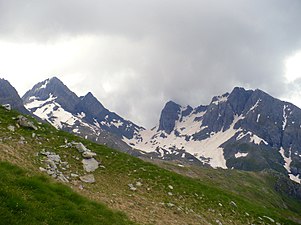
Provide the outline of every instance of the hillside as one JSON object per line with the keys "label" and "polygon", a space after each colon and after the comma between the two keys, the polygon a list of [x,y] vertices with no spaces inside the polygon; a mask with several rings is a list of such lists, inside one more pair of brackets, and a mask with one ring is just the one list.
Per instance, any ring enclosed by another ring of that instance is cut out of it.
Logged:
{"label": "hillside", "polygon": [[[241,171],[177,166],[168,164],[162,165],[165,169],[104,146],[85,140],[62,131],[57,130],[50,125],[38,123],[33,119],[29,119],[33,126],[24,127],[16,124],[19,113],[12,111],[8,111],[0,106],[0,160],[11,164],[1,163],[1,171],[4,175],[1,179],[1,213],[0,221],[10,220],[8,211],[13,210],[15,218],[9,224],[25,224],[29,217],[38,218],[49,205],[57,209],[45,211],[49,214],[48,218],[54,218],[58,215],[66,213],[60,206],[53,203],[63,201],[67,209],[70,205],[70,217],[79,219],[76,222],[66,214],[62,222],[73,224],[86,224],[80,219],[83,211],[89,215],[94,215],[91,224],[101,220],[101,214],[107,219],[112,214],[112,221],[125,221],[118,224],[130,224],[123,215],[111,211],[104,206],[94,207],[100,203],[92,203],[85,198],[104,204],[113,210],[119,210],[126,214],[131,220],[140,224],[235,224],[297,224],[301,222],[301,203],[300,186],[279,173],[267,171],[259,172],[245,172]],[[88,171],[82,166],[86,159],[99,162],[97,167]],[[76,143],[82,143],[84,147],[90,151],[79,152]],[[84,197],[80,197],[73,193],[67,185]],[[21,204],[24,210],[17,210],[15,205]],[[45,224],[50,223],[43,217],[39,217]],[[45,194],[50,194],[46,205]],[[82,202],[83,206],[79,208],[74,206]],[[90,154],[90,158],[85,158],[83,153]],[[86,175],[95,178],[88,181]],[[54,179],[65,184],[56,184]],[[26,211],[32,207],[35,211]],[[52,179],[45,178],[49,174]],[[8,199],[4,194],[12,196]],[[40,195],[42,198],[33,198]],[[20,169],[10,164],[17,165]]]}
{"label": "hillside", "polygon": [[6,162],[0,162],[0,212],[1,224],[21,224],[25,225],[44,224],[98,224],[108,225],[135,224],[128,220],[124,214],[118,213],[111,210],[102,204],[91,201],[86,198],[79,195],[64,185],[55,183],[44,176],[39,176],[33,175],[18,167]]}

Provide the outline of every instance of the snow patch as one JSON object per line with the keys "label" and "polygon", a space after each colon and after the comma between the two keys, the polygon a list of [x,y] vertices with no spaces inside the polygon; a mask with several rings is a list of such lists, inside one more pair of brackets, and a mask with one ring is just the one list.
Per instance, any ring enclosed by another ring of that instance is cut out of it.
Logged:
{"label": "snow patch", "polygon": [[78,118],[82,119],[87,116],[86,115],[84,112],[83,112],[79,113],[77,115]]}
{"label": "snow patch", "polygon": [[45,89],[46,88],[48,83],[49,83],[49,79],[45,80],[43,84],[38,88],[34,91],[40,91],[38,90]]}
{"label": "snow patch", "polygon": [[290,172],[290,165],[292,161],[291,156],[291,149],[289,152],[289,157],[286,157],[284,153],[284,149],[282,146],[280,149],[280,151],[279,151],[283,158],[285,162],[285,165],[284,166],[287,171]]}
{"label": "snow patch", "polygon": [[123,126],[123,122],[120,120],[114,120],[109,124],[113,125],[118,128],[122,126]]}
{"label": "snow patch", "polygon": [[239,152],[235,154],[235,158],[238,158],[245,157],[249,154],[247,153],[241,153]]}
{"label": "snow patch", "polygon": [[261,115],[259,114],[258,113],[256,122],[258,123]]}
{"label": "snow patch", "polygon": [[259,104],[262,100],[260,99],[258,99],[256,103],[251,107],[247,113],[247,114],[257,108]]}
{"label": "snow patch", "polygon": [[28,99],[32,99],[32,101],[24,105],[26,109],[30,110],[34,108],[40,107],[44,105],[46,103],[54,101],[57,97],[53,96],[51,92],[49,95],[49,98],[45,100],[38,100],[38,98],[34,96],[33,96]]}
{"label": "snow patch", "polygon": [[287,124],[287,120],[288,116],[286,113],[286,109],[288,108],[288,105],[284,105],[283,110],[283,117],[282,130],[284,130]]}
{"label": "snow patch", "polygon": [[[72,126],[74,125],[76,121],[79,121],[81,125],[88,127],[92,129],[90,125],[86,123],[84,123],[81,119],[69,112],[63,109],[60,104],[55,101],[57,97],[55,97],[51,94],[49,94],[49,98],[45,100],[42,101],[37,99],[31,102],[26,104],[25,107],[29,110],[35,115],[49,122],[55,127],[60,130],[63,126],[63,125]],[[81,115],[83,116],[82,112]]]}
{"label": "snow patch", "polygon": [[29,96],[29,101],[32,101],[37,99],[37,97],[35,96],[31,96],[30,98]]}
{"label": "snow patch", "polygon": [[217,100],[213,101],[212,104],[218,105],[219,103],[226,102],[228,100],[228,96],[217,96]]}
{"label": "snow patch", "polygon": [[268,142],[249,131],[248,132],[244,134],[245,133],[241,133],[237,136],[236,140],[239,140],[245,137],[245,136],[249,136],[250,140],[250,142],[251,142],[257,145],[261,144],[262,141],[265,145],[268,145]]}
{"label": "snow patch", "polygon": [[94,125],[99,128],[100,128],[100,125],[98,121],[94,118],[93,121],[94,119]]}
{"label": "snow patch", "polygon": [[180,121],[176,121],[174,130],[177,130],[180,134],[181,135],[189,135],[189,136],[194,134],[197,133],[202,130],[201,125],[201,120],[200,122],[196,121],[196,118],[200,118],[206,113],[204,112],[200,112],[198,113],[192,112],[189,116],[185,117]]}
{"label": "snow patch", "polygon": [[[183,135],[177,136],[172,132],[169,136],[165,133],[160,132],[156,132],[156,129],[150,130],[144,130],[140,132],[138,136],[130,140],[124,137],[123,139],[127,144],[133,143],[136,149],[139,149],[145,152],[155,152],[158,147],[163,147],[167,151],[172,152],[171,148],[172,149],[176,149],[175,148],[184,150],[192,155],[196,154],[201,157],[197,158],[201,161],[203,157],[204,158],[209,159],[205,161],[214,168],[220,167],[226,169],[226,161],[223,154],[223,148],[220,146],[227,141],[237,133],[235,132],[242,131],[234,129],[234,125],[240,120],[245,117],[236,115],[229,129],[225,131],[221,131],[211,134],[211,136],[206,139],[202,140],[193,140],[191,136]],[[182,122],[185,123],[188,121],[193,123],[193,119],[187,119]],[[200,123],[195,121],[194,122],[198,124],[198,130],[200,130]],[[180,133],[180,129],[177,129]],[[189,141],[186,141],[188,137]]]}
{"label": "snow patch", "polygon": [[301,179],[299,177],[292,174],[289,174],[289,178],[294,181],[300,184],[301,184]]}

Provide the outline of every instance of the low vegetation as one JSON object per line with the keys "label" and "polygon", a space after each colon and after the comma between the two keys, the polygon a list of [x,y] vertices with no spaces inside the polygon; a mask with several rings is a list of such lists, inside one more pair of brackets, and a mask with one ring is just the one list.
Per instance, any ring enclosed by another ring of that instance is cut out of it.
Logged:
{"label": "low vegetation", "polygon": [[[49,125],[35,122],[38,127],[37,131],[16,127],[15,131],[8,130],[8,126],[15,125],[14,117],[18,116],[18,112],[8,112],[0,107],[0,160],[8,162],[0,164],[1,175],[0,182],[1,206],[0,221],[5,221],[9,224],[42,224],[37,222],[42,220],[46,224],[134,224],[126,218],[140,224],[236,224],[297,224],[301,222],[301,203],[300,199],[275,189],[277,177],[268,171],[254,173],[231,170],[216,170],[208,168],[180,167],[176,164],[159,163],[160,167],[152,163],[146,162],[128,155],[57,130]],[[86,175],[79,160],[80,154],[74,147],[65,145],[73,141],[81,142],[89,149],[96,153],[95,159],[100,162],[101,167],[94,171],[95,183],[84,183],[76,177],[72,178],[70,174]],[[49,178],[45,172],[40,172],[39,168],[45,168],[45,163],[41,151],[53,151],[71,166],[62,171],[69,179],[68,183],[60,184]],[[122,211],[125,215],[114,210]]]}

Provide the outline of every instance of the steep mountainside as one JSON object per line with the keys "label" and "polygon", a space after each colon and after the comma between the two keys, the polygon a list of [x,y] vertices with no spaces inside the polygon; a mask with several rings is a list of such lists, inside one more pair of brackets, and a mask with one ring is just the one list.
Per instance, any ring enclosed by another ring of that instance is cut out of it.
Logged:
{"label": "steep mountainside", "polygon": [[192,177],[187,177],[164,169],[113,149],[89,141],[69,133],[58,130],[46,123],[40,123],[29,116],[25,117],[14,111],[9,111],[0,106],[0,224],[108,224],[112,225],[133,224],[130,220],[138,224],[175,225],[189,224],[194,225],[223,224],[235,225],[256,224],[301,224],[301,186],[290,180],[282,174],[268,170],[260,172],[248,172],[236,170],[227,170],[186,166],[184,167],[166,163],[163,165],[182,174],[188,174]]}
{"label": "steep mountainside", "polygon": [[234,88],[233,92],[214,97],[209,105],[193,108],[189,106],[183,107],[171,101],[167,103],[162,111],[158,126],[150,130],[143,130],[136,133],[132,139],[123,138],[128,144],[149,154],[155,155],[162,159],[184,159],[188,157],[190,161],[196,161],[215,168],[219,167],[223,168],[248,170],[253,171],[258,171],[270,168],[283,173],[288,174],[291,179],[300,183],[301,173],[301,110],[297,107],[290,103],[281,101],[272,97],[266,93],[260,90],[246,90],[242,88]]}
{"label": "steep mountainside", "polygon": [[25,114],[29,114],[29,111],[24,107],[23,102],[16,90],[7,80],[3,79],[0,78],[0,105],[10,104],[12,109],[14,109],[20,111],[20,112]]}
{"label": "steep mountainside", "polygon": [[100,143],[106,144],[112,147],[125,151],[131,151],[131,148],[124,143],[121,139],[124,137],[128,138],[132,138],[134,133],[144,129],[122,118],[115,113],[108,110],[89,92],[88,94],[82,97],[79,97],[74,93],[56,77],[53,77],[37,84],[22,97],[24,103],[26,108],[35,115],[49,122],[57,128],[65,130],[94,141]]}

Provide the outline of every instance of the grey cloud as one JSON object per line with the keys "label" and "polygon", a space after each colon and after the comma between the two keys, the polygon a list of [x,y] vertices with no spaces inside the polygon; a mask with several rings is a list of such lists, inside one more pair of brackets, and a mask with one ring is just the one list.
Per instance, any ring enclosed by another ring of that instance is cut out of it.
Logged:
{"label": "grey cloud", "polygon": [[[301,31],[299,21],[301,21],[301,2],[297,0],[250,0],[246,1],[236,0],[164,0],[140,0],[82,1],[78,0],[28,1],[0,1],[0,38],[18,41],[41,42],[53,41],[62,36],[74,37],[72,36],[91,35],[109,38],[106,54],[107,58],[103,60],[103,47],[96,45],[90,57],[67,68],[65,72],[80,72],[86,76],[84,83],[74,87],[78,90],[92,90],[107,107],[126,117],[149,127],[156,124],[160,111],[166,101],[172,99],[184,105],[188,104],[195,106],[208,103],[213,95],[221,94],[227,91],[231,91],[234,86],[243,86],[247,88],[260,88],[277,97],[284,95],[288,89],[284,76],[283,60],[301,47]],[[103,87],[105,81],[111,81],[116,88],[108,94]],[[125,73],[117,83],[119,73]],[[99,62],[98,53],[101,55],[103,62]]]}

